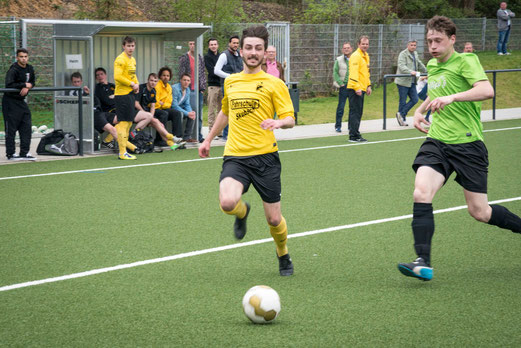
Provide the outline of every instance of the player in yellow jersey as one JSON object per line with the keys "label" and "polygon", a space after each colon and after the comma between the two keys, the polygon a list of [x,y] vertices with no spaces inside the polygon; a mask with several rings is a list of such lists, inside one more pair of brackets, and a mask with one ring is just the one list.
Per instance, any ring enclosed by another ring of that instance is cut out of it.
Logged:
{"label": "player in yellow jersey", "polygon": [[123,52],[115,59],[114,64],[115,96],[116,112],[119,123],[115,126],[118,136],[117,140],[119,147],[119,159],[126,160],[135,160],[136,157],[126,152],[127,146],[131,151],[133,146],[128,140],[128,135],[137,111],[135,108],[135,94],[139,92],[139,83],[136,74],[136,60],[132,56],[135,49],[135,39],[126,35],[122,42]]}
{"label": "player in yellow jersey", "polygon": [[[224,83],[224,97],[222,101],[222,109],[219,113],[213,127],[206,139],[199,148],[199,156],[204,157],[209,156],[211,142],[229,123],[229,134],[224,153],[224,158],[220,180],[220,190],[219,194],[220,206],[224,213],[235,216],[234,232],[237,239],[242,239],[246,232],[246,222],[251,206],[240,198],[246,192],[252,183],[263,201],[265,215],[270,228],[270,232],[275,242],[280,275],[288,276],[293,274],[293,265],[287,249],[287,224],[281,213],[281,182],[280,178],[281,170],[277,144],[272,130],[282,128],[292,128],[295,124],[293,107],[288,90],[283,81],[260,70],[268,44],[268,32],[264,26],[245,28],[240,42],[242,58],[244,62],[244,69],[241,73],[233,74],[227,77]],[[272,119],[275,111],[279,119]]]}

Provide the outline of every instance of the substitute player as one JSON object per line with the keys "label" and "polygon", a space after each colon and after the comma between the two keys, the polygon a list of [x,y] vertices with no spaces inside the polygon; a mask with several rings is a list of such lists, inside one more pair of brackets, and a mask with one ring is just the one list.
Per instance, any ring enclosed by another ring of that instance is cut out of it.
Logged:
{"label": "substitute player", "polygon": [[[431,266],[431,242],[434,231],[434,223],[432,202],[436,193],[447,181],[453,171],[457,174],[455,179],[462,187],[470,215],[480,221],[521,234],[521,219],[503,206],[488,204],[487,189],[488,155],[483,141],[482,126],[480,119],[481,101],[494,97],[494,91],[476,55],[467,53],[461,54],[454,51],[454,45],[456,38],[456,27],[448,17],[436,16],[427,22],[427,40],[430,52],[433,57],[427,65],[428,74],[429,96],[416,111],[414,117],[414,127],[429,135],[420,148],[413,165],[416,172],[412,226],[415,250],[418,258],[411,263],[399,263],[398,268],[404,275],[418,278],[422,280],[432,280],[433,270]],[[422,116],[429,108],[432,112],[433,118],[431,127],[427,132],[421,124],[430,125]]]}
{"label": "substitute player", "polygon": [[119,159],[124,160],[135,160],[137,157],[126,152],[128,140],[128,136],[132,123],[137,112],[135,108],[135,94],[139,92],[139,83],[136,74],[136,59],[132,56],[135,49],[135,39],[126,35],[122,42],[123,52],[115,59],[114,64],[115,97],[114,98],[118,123],[115,127],[118,135],[117,140],[119,147]]}
{"label": "substitute player", "polygon": [[[219,201],[224,214],[235,215],[234,231],[236,239],[242,239],[246,232],[246,221],[251,207],[240,198],[247,190],[252,183],[263,200],[264,210],[271,234],[275,242],[280,275],[288,276],[293,274],[293,265],[287,247],[287,224],[281,213],[280,197],[281,193],[281,167],[276,140],[272,130],[280,128],[292,128],[295,124],[293,107],[288,90],[283,81],[268,74],[260,69],[268,44],[268,32],[263,25],[244,29],[240,44],[245,69],[240,73],[233,74],[226,78],[224,85],[224,97],[222,101],[222,108],[211,131],[199,149],[199,155],[206,158],[209,154],[211,142],[229,122],[229,136],[225,148],[220,183]],[[275,111],[279,119],[272,119]]]}

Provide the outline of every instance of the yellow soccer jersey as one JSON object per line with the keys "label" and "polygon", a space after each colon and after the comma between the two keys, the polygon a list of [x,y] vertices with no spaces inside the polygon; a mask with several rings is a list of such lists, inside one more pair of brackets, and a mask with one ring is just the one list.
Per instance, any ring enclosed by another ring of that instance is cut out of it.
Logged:
{"label": "yellow soccer jersey", "polygon": [[134,82],[135,84],[139,84],[136,74],[136,61],[134,57],[129,58],[124,51],[114,60],[114,69],[115,91],[114,95],[126,95],[132,92],[131,82]]}
{"label": "yellow soccer jersey", "polygon": [[229,124],[229,133],[224,152],[224,156],[248,156],[259,155],[278,151],[277,143],[273,131],[262,129],[260,125],[263,120],[273,118],[275,111],[279,119],[294,117],[294,110],[288,89],[282,80],[262,71],[254,74],[239,73],[233,74],[226,78],[224,85],[224,96],[222,102],[222,111],[228,116]]}

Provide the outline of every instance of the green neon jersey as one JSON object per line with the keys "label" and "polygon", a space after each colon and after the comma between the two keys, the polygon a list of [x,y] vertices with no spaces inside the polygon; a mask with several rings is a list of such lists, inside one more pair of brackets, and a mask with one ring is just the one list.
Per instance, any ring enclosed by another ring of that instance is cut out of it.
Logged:
{"label": "green neon jersey", "polygon": [[[471,53],[462,53],[454,52],[450,58],[444,63],[439,63],[436,59],[432,59],[427,63],[428,77],[428,94],[431,101],[439,97],[451,95],[469,90],[476,82],[488,79],[476,55]],[[483,127],[480,119],[481,109],[481,101],[476,102],[454,102],[446,106],[438,113],[434,113],[431,126],[429,130],[428,136],[446,143],[451,144],[469,143],[478,140],[483,140]]]}

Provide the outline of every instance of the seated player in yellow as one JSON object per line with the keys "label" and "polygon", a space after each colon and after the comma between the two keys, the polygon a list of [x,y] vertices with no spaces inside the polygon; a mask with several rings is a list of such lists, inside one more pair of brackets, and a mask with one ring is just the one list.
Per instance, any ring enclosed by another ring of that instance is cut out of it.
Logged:
{"label": "seated player in yellow", "polygon": [[[224,83],[224,97],[222,101],[222,108],[211,131],[199,149],[199,156],[208,157],[212,140],[229,124],[229,134],[225,149],[221,175],[219,196],[220,206],[224,213],[235,216],[234,232],[237,239],[242,239],[246,232],[246,222],[251,206],[240,198],[247,191],[251,183],[262,198],[265,215],[276,246],[276,252],[279,262],[279,273],[283,276],[293,275],[293,265],[287,249],[287,224],[281,213],[281,164],[279,159],[277,143],[272,130],[280,128],[292,128],[295,124],[293,107],[288,90],[283,81],[260,70],[268,44],[268,33],[264,25],[244,29],[240,43],[244,69],[241,73],[233,74],[227,77]],[[279,119],[272,119],[275,111]]]}

